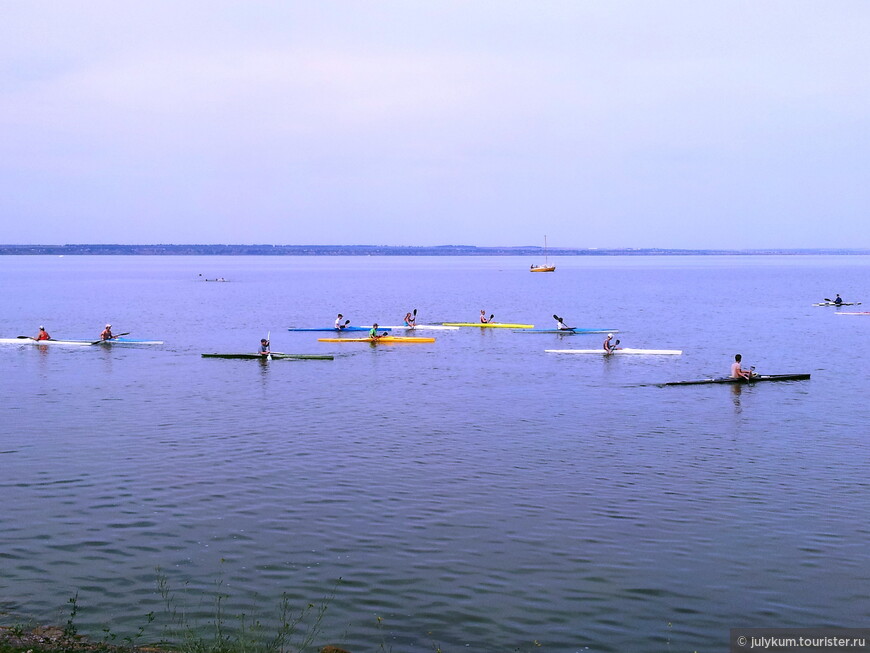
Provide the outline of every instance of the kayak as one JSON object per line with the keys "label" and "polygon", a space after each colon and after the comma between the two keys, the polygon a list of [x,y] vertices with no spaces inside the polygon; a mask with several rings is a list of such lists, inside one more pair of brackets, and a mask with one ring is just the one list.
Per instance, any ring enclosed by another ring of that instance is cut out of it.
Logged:
{"label": "kayak", "polygon": [[821,303],[814,303],[813,306],[846,306],[861,305],[861,302],[843,302],[838,304],[834,302],[823,302]]}
{"label": "kayak", "polygon": [[602,347],[601,349],[589,349],[585,350],[579,349],[549,349],[544,351],[551,353],[576,354],[623,355],[682,355],[682,350],[664,350],[642,349],[635,349],[627,348],[617,349],[607,353]]}
{"label": "kayak", "polygon": [[97,344],[101,341],[67,340],[51,339],[38,341],[32,338],[24,336],[14,338],[0,338],[0,343],[5,344],[17,344],[40,345],[57,345],[80,346],[88,346]]}
{"label": "kayak", "polygon": [[319,338],[318,341],[323,342],[339,342],[343,343],[348,342],[392,343],[430,343],[435,342],[435,338],[409,337],[386,336],[379,338]]}
{"label": "kayak", "polygon": [[109,340],[96,342],[97,344],[104,345],[157,345],[164,344],[164,342],[156,340],[134,339],[120,337]]}
{"label": "kayak", "polygon": [[443,326],[466,327],[495,328],[531,329],[534,328],[534,325],[528,324],[495,323],[442,323]]}
{"label": "kayak", "polygon": [[[347,326],[341,329],[327,327],[325,328],[288,328],[288,331],[297,332],[355,332],[370,331],[371,326],[366,327],[362,326]],[[379,327],[379,329],[390,330],[391,327]]]}
{"label": "kayak", "polygon": [[835,314],[840,315],[870,315],[870,311],[867,311],[863,312],[838,312]]}
{"label": "kayak", "polygon": [[434,325],[423,324],[421,325],[410,326],[404,325],[394,325],[382,327],[380,326],[377,328],[387,330],[393,329],[418,330],[459,330],[460,327],[456,326]]}
{"label": "kayak", "polygon": [[[200,355],[205,358],[238,359],[261,359],[268,360],[268,357],[260,354],[242,353],[204,353]],[[284,359],[303,359],[326,360],[332,360],[335,358],[331,355],[294,354],[288,354],[277,352],[272,352],[270,358],[279,360]]]}
{"label": "kayak", "polygon": [[536,329],[517,329],[513,332],[520,333],[551,334],[570,335],[588,333],[592,334],[599,333],[617,333],[618,329],[600,329],[586,328],[556,329]]}
{"label": "kayak", "polygon": [[658,385],[665,386],[688,385],[713,384],[732,384],[753,383],[763,381],[782,381],[805,380],[810,379],[810,374],[783,374],[779,375],[758,375],[748,378],[750,379],[726,377],[706,379],[691,381],[681,381],[664,383]]}

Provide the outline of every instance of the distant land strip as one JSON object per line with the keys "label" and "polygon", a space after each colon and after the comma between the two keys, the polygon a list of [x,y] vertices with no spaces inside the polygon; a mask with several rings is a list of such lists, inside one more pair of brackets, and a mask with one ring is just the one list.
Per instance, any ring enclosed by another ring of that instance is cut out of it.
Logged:
{"label": "distant land strip", "polygon": [[[66,245],[0,245],[0,255],[142,255],[279,256],[544,256],[542,246],[488,247],[456,245],[428,246],[326,245],[194,245],[163,244],[141,245],[99,244],[70,244]],[[870,255],[870,249],[684,249],[648,248],[596,249],[549,248],[547,253],[550,257],[567,256],[627,256],[671,255],[676,256],[700,255]]]}

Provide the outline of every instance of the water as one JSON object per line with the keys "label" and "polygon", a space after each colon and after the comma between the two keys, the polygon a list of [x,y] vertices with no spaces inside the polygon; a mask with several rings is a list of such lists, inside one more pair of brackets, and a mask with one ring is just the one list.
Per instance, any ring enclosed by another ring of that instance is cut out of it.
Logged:
{"label": "water", "polygon": [[[870,316],[845,316],[810,304],[834,293],[859,300],[870,285],[870,257],[591,257],[558,259],[555,274],[529,274],[525,258],[0,257],[0,335],[33,335],[42,323],[55,338],[96,336],[107,321],[133,337],[163,339],[165,346],[145,348],[0,347],[0,608],[10,621],[66,622],[67,600],[78,593],[78,627],[97,636],[105,625],[120,635],[135,633],[149,611],[164,610],[155,583],[162,576],[194,622],[214,618],[213,594],[223,592],[228,615],[251,614],[273,626],[282,592],[300,607],[330,597],[319,644],[336,643],[356,652],[392,647],[394,651],[529,651],[724,650],[731,626],[860,626],[869,619],[867,438]],[[286,327],[330,325],[338,311],[357,324],[394,324],[415,307],[421,322],[474,321],[482,308],[500,320],[550,327],[555,312],[577,327],[617,327],[624,347],[685,350],[683,357],[587,357],[544,354],[546,348],[595,348],[604,337],[516,334],[502,329],[420,333],[438,338],[433,345],[327,344]],[[647,384],[724,375],[737,351],[761,373],[810,372],[808,382],[662,388]],[[335,361],[242,361],[201,359],[201,352],[252,351],[269,331],[275,351],[336,354]],[[230,283],[203,283],[198,275],[230,278]]]}

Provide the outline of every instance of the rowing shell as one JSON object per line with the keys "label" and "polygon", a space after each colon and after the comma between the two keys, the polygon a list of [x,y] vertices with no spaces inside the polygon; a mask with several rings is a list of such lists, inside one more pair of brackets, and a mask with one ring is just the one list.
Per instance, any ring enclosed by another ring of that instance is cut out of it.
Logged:
{"label": "rowing shell", "polygon": [[353,342],[390,343],[430,343],[435,342],[435,338],[411,337],[386,336],[378,338],[319,338],[318,341],[323,342],[336,342],[340,343]]}
{"label": "rowing shell", "polygon": [[843,302],[838,304],[834,302],[823,302],[821,303],[814,303],[813,306],[846,306],[861,305],[861,302]]}
{"label": "rowing shell", "polygon": [[837,312],[836,315],[870,315],[870,311],[866,311],[864,312]]}
{"label": "rowing shell", "polygon": [[[243,353],[204,353],[200,355],[205,358],[236,359],[258,359],[267,360],[267,356],[259,354]],[[277,352],[271,352],[271,359],[302,359],[325,360],[332,360],[335,358],[331,355],[294,354],[288,354]]]}
{"label": "rowing shell", "polygon": [[575,354],[588,354],[611,355],[623,354],[628,355],[682,355],[682,350],[661,350],[621,348],[609,352],[602,349],[590,349],[586,350],[578,349],[549,349],[544,351],[550,353]]}
{"label": "rowing shell", "polygon": [[22,336],[17,338],[4,338],[0,339],[0,343],[5,344],[38,345],[56,345],[79,346],[90,346],[95,344],[99,344],[100,341],[66,340],[51,339],[47,340],[36,340],[26,336]]}
{"label": "rowing shell", "polygon": [[592,334],[599,333],[617,333],[618,329],[604,329],[582,328],[572,328],[570,329],[515,329],[514,332],[519,333],[550,334],[570,335],[588,333]]}
{"label": "rowing shell", "polygon": [[664,383],[658,385],[665,386],[690,385],[711,384],[732,384],[753,383],[763,381],[782,381],[805,380],[810,379],[811,374],[784,374],[780,375],[758,375],[748,378],[750,379],[726,377],[706,379],[691,381],[681,381]]}
{"label": "rowing shell", "polygon": [[[358,332],[369,331],[372,327],[354,326],[347,326],[340,329],[332,327],[316,328],[288,328],[288,331],[297,332]],[[379,327],[379,329],[390,330],[391,327]]]}
{"label": "rowing shell", "polygon": [[442,326],[467,327],[492,328],[502,328],[525,329],[531,329],[535,326],[531,324],[492,323],[443,323]]}

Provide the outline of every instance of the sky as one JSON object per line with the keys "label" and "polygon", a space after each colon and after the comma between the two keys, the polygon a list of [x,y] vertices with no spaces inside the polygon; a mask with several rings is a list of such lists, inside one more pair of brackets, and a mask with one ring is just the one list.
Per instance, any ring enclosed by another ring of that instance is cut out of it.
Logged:
{"label": "sky", "polygon": [[509,246],[544,244],[574,248],[868,248],[870,240],[870,1],[739,0],[718,2],[655,0],[266,0],[242,2],[186,0],[33,2],[0,0],[0,219],[2,244],[151,243],[203,244],[446,245]]}

